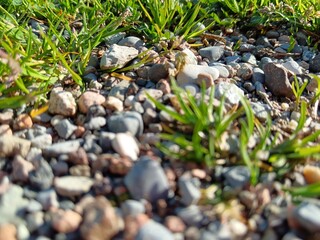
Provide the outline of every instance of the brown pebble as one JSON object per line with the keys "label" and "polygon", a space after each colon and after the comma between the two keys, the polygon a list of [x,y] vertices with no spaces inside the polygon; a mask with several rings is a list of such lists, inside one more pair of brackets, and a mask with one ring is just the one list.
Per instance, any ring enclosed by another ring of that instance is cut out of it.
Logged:
{"label": "brown pebble", "polygon": [[79,226],[82,220],[82,218],[80,214],[76,212],[71,210],[67,210],[65,211],[60,209],[53,215],[52,222],[52,226],[57,232],[62,233],[70,233],[75,231]]}
{"label": "brown pebble", "polygon": [[78,101],[79,110],[83,113],[87,113],[90,107],[94,105],[102,105],[105,101],[105,97],[98,93],[90,91],[87,91],[82,94]]}
{"label": "brown pebble", "polygon": [[13,167],[12,176],[12,180],[15,181],[20,181],[24,182],[28,181],[29,177],[29,173],[34,169],[34,167],[32,163],[26,160],[22,157],[20,155],[16,155],[12,163],[12,169]]}
{"label": "brown pebble", "polygon": [[114,174],[124,175],[128,173],[132,167],[133,163],[128,157],[113,157],[109,159],[109,171]]}
{"label": "brown pebble", "polygon": [[74,132],[75,137],[77,138],[81,138],[85,132],[85,128],[82,126],[77,126],[77,127]]}
{"label": "brown pebble", "polygon": [[320,168],[315,166],[308,165],[304,167],[303,171],[303,175],[307,183],[310,184],[316,183],[320,182]]}
{"label": "brown pebble", "polygon": [[16,240],[17,238],[16,236],[17,230],[15,226],[16,225],[10,224],[4,224],[0,225],[0,240]]}
{"label": "brown pebble", "polygon": [[157,82],[156,87],[156,88],[162,91],[164,93],[162,94],[167,94],[171,93],[171,87],[169,81],[165,79],[161,79]]}
{"label": "brown pebble", "polygon": [[100,240],[105,239],[112,239],[113,236],[118,233],[119,229],[119,220],[114,209],[110,203],[106,198],[102,196],[98,196],[91,204],[89,204],[84,208],[83,221],[80,227],[81,236],[84,239]]}
{"label": "brown pebble", "polygon": [[123,101],[122,101],[118,98],[117,97],[109,96],[106,100],[103,105],[106,109],[113,111],[123,111],[124,107],[123,106]]}
{"label": "brown pebble", "polygon": [[165,219],[165,225],[171,232],[176,233],[180,233],[185,231],[186,227],[186,226],[182,220],[182,219],[176,216],[167,216]]}
{"label": "brown pebble", "polygon": [[20,114],[22,115],[18,115],[16,119],[14,120],[13,125],[13,129],[16,130],[20,130],[27,129],[31,128],[33,124],[32,119],[28,114]]}
{"label": "brown pebble", "polygon": [[204,170],[200,169],[192,169],[191,172],[192,176],[200,179],[205,179],[207,174],[206,173]]}
{"label": "brown pebble", "polygon": [[202,86],[203,82],[204,82],[206,88],[207,88],[211,87],[214,83],[213,76],[212,78],[211,74],[205,73],[199,73],[197,79],[197,84],[200,86]]}
{"label": "brown pebble", "polygon": [[0,125],[0,136],[12,136],[12,131],[9,125],[7,124],[2,124],[4,125]]}
{"label": "brown pebble", "polygon": [[74,164],[77,165],[88,165],[89,163],[86,151],[81,147],[75,152],[71,152],[69,155],[69,161]]}

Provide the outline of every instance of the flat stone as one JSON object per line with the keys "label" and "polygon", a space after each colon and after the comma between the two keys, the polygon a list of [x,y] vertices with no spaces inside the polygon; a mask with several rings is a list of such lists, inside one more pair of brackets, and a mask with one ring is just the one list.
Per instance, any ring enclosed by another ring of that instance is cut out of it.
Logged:
{"label": "flat stone", "polygon": [[[168,194],[169,188],[168,180],[160,164],[155,160],[149,159],[151,158],[147,156],[142,156],[136,163],[125,177],[124,182],[133,198],[138,200],[143,198],[153,203],[162,198],[166,198]],[[145,180],[148,179],[148,181]]]}
{"label": "flat stone", "polygon": [[80,97],[78,101],[79,110],[83,113],[87,113],[90,107],[94,105],[102,105],[105,101],[105,97],[98,93],[90,91],[85,91]]}
{"label": "flat stone", "polygon": [[48,111],[52,114],[57,114],[68,117],[70,116],[74,116],[76,112],[77,106],[74,98],[71,92],[64,91],[62,88],[54,88],[51,92],[49,102],[49,106]]}
{"label": "flat stone", "polygon": [[139,52],[136,48],[124,46],[116,45],[118,44],[113,44],[108,50],[102,57],[100,61],[100,67],[103,71],[104,70],[115,68],[120,68],[124,67],[127,63],[133,59],[138,56]]}
{"label": "flat stone", "polygon": [[23,139],[18,137],[12,136],[1,136],[0,139],[0,157],[11,157],[19,154],[20,155],[23,157],[26,157],[29,151],[31,144],[32,143],[28,140]]}
{"label": "flat stone", "polygon": [[99,130],[104,126],[108,123],[107,122],[106,118],[101,116],[99,116],[95,117],[90,118],[90,119],[87,123],[86,122],[84,126],[86,129],[93,130]]}
{"label": "flat stone", "polygon": [[292,99],[295,97],[294,96],[289,79],[290,75],[287,69],[285,68],[281,65],[273,63],[268,63],[264,66],[265,80],[265,84],[274,96],[279,97],[287,97]]}
{"label": "flat stone", "polygon": [[203,73],[211,75],[213,80],[216,80],[219,76],[219,71],[214,67],[204,66],[200,65],[186,64],[180,72],[178,73],[177,78],[177,82],[179,86],[192,83],[196,84],[198,80],[198,75]]}
{"label": "flat stone", "polygon": [[126,95],[128,91],[130,85],[130,81],[124,80],[123,80],[111,88],[110,92],[108,94],[109,97],[115,97],[121,100],[122,101],[124,101]]}
{"label": "flat stone", "polygon": [[59,195],[66,197],[72,197],[79,196],[83,194],[88,192],[92,186],[94,182],[92,178],[81,176],[65,176],[61,177],[56,177],[54,181],[54,186]]}
{"label": "flat stone", "polygon": [[138,137],[139,136],[143,133],[143,127],[144,129],[143,120],[141,114],[137,112],[133,111],[129,111],[125,112],[121,112],[121,113],[110,116],[107,122],[108,127],[109,131],[113,132],[114,133],[129,132],[134,136]]}
{"label": "flat stone", "polygon": [[[197,59],[195,55],[189,48],[186,48],[181,51],[181,52],[185,54],[185,58],[186,64],[192,64],[197,65]],[[177,57],[178,52],[176,55]]]}
{"label": "flat stone", "polygon": [[217,61],[222,57],[224,53],[224,49],[222,47],[218,46],[208,46],[210,47],[201,48],[198,52],[202,57],[210,59],[208,60],[210,61]]}
{"label": "flat stone", "polygon": [[103,196],[98,196],[90,203],[84,207],[83,218],[82,223],[80,227],[80,232],[83,239],[112,239],[113,236],[117,234],[120,228],[119,225],[119,218],[116,213],[110,202]]}
{"label": "flat stone", "polygon": [[170,216],[166,216],[165,221],[164,223],[167,228],[173,233],[181,233],[185,232],[186,226],[182,220],[182,219],[176,216],[172,215]]}
{"label": "flat stone", "polygon": [[14,111],[13,113],[12,109],[9,109],[5,110],[6,111],[0,113],[0,124],[8,124],[10,125],[14,118]]}
{"label": "flat stone", "polygon": [[219,77],[224,78],[228,78],[230,74],[227,68],[223,66],[218,66],[214,65],[213,67],[217,69],[219,72]]}
{"label": "flat stone", "polygon": [[[221,100],[222,96],[225,96],[225,100],[227,104],[228,103],[232,105],[238,105],[242,96],[244,96],[244,92],[234,84],[233,83],[221,82],[215,86],[215,97]],[[210,91],[210,89],[207,90]]]}
{"label": "flat stone", "polygon": [[83,140],[68,140],[70,141],[61,142],[53,144],[43,149],[43,154],[49,157],[56,157],[63,154],[70,154],[68,153],[74,152],[78,150]]}

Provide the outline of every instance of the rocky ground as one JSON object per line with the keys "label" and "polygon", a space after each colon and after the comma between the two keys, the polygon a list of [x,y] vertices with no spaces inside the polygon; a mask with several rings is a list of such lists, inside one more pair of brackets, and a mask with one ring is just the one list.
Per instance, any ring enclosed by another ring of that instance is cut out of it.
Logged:
{"label": "rocky ground", "polygon": [[[0,240],[23,239],[86,239],[90,240],[113,239],[205,240],[210,239],[320,239],[320,205],[318,199],[309,199],[297,204],[293,203],[291,196],[282,191],[282,186],[303,186],[309,183],[320,181],[320,165],[301,165],[280,180],[274,172],[263,173],[256,186],[249,185],[250,173],[246,166],[220,164],[214,168],[207,168],[196,164],[170,160],[154,147],[164,122],[175,122],[166,112],[158,111],[152,102],[146,97],[146,93],[169,105],[172,96],[169,75],[175,75],[179,86],[188,90],[195,95],[200,91],[199,84],[204,80],[208,89],[215,83],[215,97],[226,94],[226,102],[231,105],[239,105],[239,95],[247,96],[259,121],[266,121],[268,114],[272,115],[274,124],[286,124],[286,129],[278,128],[290,133],[298,126],[299,114],[294,107],[294,95],[290,84],[296,75],[299,81],[308,80],[307,90],[312,93],[317,87],[317,82],[307,74],[320,72],[320,53],[309,46],[307,36],[302,31],[292,37],[285,28],[267,31],[265,35],[253,35],[234,33],[220,37],[209,35],[197,39],[191,44],[180,42],[174,50],[164,52],[169,43],[164,42],[148,48],[142,40],[136,37],[119,34],[109,40],[92,55],[83,79],[89,87],[83,93],[69,80],[65,80],[51,90],[48,96],[48,110],[43,113],[30,112],[33,108],[29,106],[14,110],[8,109],[0,112],[0,236]],[[151,61],[146,64],[127,71],[123,74],[108,74],[106,70],[138,62],[137,55],[146,51]],[[320,129],[318,108],[315,106],[307,126],[310,132]],[[225,197],[223,201],[215,201],[218,191]],[[206,46],[195,47],[198,42]],[[208,205],[208,199],[215,203]]]}

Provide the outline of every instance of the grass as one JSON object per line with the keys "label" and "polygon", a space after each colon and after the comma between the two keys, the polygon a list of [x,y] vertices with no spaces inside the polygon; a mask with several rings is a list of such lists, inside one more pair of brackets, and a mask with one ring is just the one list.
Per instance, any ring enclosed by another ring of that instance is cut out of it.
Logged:
{"label": "grass", "polygon": [[[39,107],[47,101],[47,95],[55,83],[71,79],[84,90],[86,86],[82,79],[89,60],[93,52],[105,46],[105,40],[116,33],[123,32],[141,37],[145,41],[148,48],[159,42],[169,42],[168,51],[172,50],[183,40],[193,42],[205,32],[211,33],[216,29],[252,27],[262,32],[284,24],[290,26],[292,34],[302,29],[310,33],[309,44],[318,48],[320,25],[320,5],[318,0],[295,1],[291,0],[200,0],[196,1],[186,0],[112,0],[108,1],[92,0],[67,0],[63,1],[29,0],[0,0],[0,109],[15,108],[29,104]],[[260,123],[255,117],[248,101],[243,98],[239,107],[227,108],[223,97],[218,103],[214,98],[214,87],[208,95],[203,87],[200,95],[195,97],[179,88],[172,82],[176,97],[175,101],[175,111],[150,98],[159,109],[167,112],[176,121],[176,125],[163,125],[165,132],[161,136],[163,141],[174,143],[180,147],[180,152],[172,152],[164,143],[158,146],[166,154],[174,158],[192,161],[212,167],[216,165],[216,160],[230,155],[225,147],[227,141],[234,141],[236,149],[230,156],[239,160],[235,163],[247,165],[251,173],[251,184],[257,184],[261,172],[276,171],[280,176],[300,162],[319,159],[319,130],[306,136],[303,129],[308,115],[317,116],[320,94],[320,77],[312,76],[319,84],[309,101],[305,101],[307,82],[300,85],[296,79],[291,85],[296,98],[295,109],[302,114],[296,130],[283,139],[274,127],[271,118],[265,123]],[[145,53],[141,53],[139,62],[120,69],[113,69],[115,74],[136,68],[152,60]],[[253,146],[249,145],[253,137],[260,141]],[[293,195],[306,189],[290,190]],[[308,191],[312,192],[319,187],[310,186]],[[290,49],[294,46],[293,37],[290,43]]]}

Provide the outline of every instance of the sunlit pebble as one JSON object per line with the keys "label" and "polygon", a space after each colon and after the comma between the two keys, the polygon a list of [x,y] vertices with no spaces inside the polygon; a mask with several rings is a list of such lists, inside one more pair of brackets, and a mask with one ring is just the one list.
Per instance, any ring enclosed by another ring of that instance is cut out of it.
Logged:
{"label": "sunlit pebble", "polygon": [[33,123],[31,117],[27,114],[20,114],[22,115],[18,115],[16,119],[14,120],[13,127],[14,130],[19,130],[28,129],[32,127]]}
{"label": "sunlit pebble", "polygon": [[284,102],[280,104],[282,105],[281,106],[282,110],[287,111],[289,108],[289,104]]}
{"label": "sunlit pebble", "polygon": [[305,179],[308,184],[319,183],[320,181],[320,168],[315,166],[308,165],[304,167],[303,171],[303,175]]}

